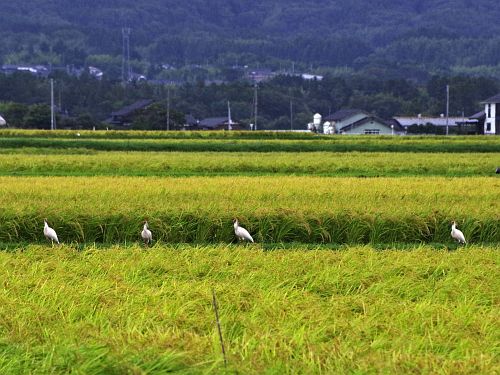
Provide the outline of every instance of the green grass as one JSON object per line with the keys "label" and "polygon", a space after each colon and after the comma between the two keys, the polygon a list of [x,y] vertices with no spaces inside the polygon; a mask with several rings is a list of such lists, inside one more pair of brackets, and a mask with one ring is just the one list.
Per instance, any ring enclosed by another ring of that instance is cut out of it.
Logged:
{"label": "green grass", "polygon": [[17,148],[35,148],[84,149],[102,151],[167,151],[190,152],[345,152],[391,152],[462,153],[466,152],[487,153],[500,153],[500,141],[498,137],[476,136],[438,137],[344,136],[285,135],[288,133],[265,133],[259,132],[254,135],[250,132],[242,132],[229,135],[230,132],[195,132],[191,133],[175,132],[171,134],[158,132],[149,137],[147,132],[138,133],[128,132],[86,132],[83,136],[77,137],[75,132],[65,132],[61,133],[18,131],[11,133],[5,131],[0,133],[0,149]]}
{"label": "green grass", "polygon": [[25,176],[92,176],[96,175],[109,176],[184,176],[243,175],[253,176],[264,175],[291,175],[352,176],[472,176],[493,176],[496,168],[500,165],[500,153],[458,153],[449,158],[440,153],[337,153],[319,152],[303,153],[207,152],[203,153],[185,152],[109,152],[95,151],[90,154],[82,152],[71,153],[70,150],[52,149],[47,154],[45,149],[5,149],[0,151],[0,175]]}
{"label": "green grass", "polygon": [[70,247],[29,246],[14,252],[0,252],[0,322],[0,373],[100,374],[143,373],[164,373],[177,370],[182,373],[225,373],[211,303],[211,288],[216,289],[222,329],[228,356],[228,373],[269,374],[304,373],[402,373],[445,374],[496,373],[500,370],[499,355],[500,325],[498,320],[500,247],[470,247],[451,252],[419,247],[411,251],[384,250],[376,251],[368,247],[344,248],[340,251],[295,249],[263,251],[259,245],[243,246],[192,247],[183,245],[174,247],[156,246],[147,250],[132,246],[98,250],[91,247],[82,252]]}
{"label": "green grass", "polygon": [[[384,373],[445,374],[500,373],[500,325],[497,318],[500,305],[500,209],[498,201],[500,182],[492,173],[500,163],[500,137],[331,137],[297,133],[233,132],[82,132],[4,131],[0,131],[0,299],[0,374],[143,374],[176,372],[186,374],[315,374],[365,374]],[[211,302],[212,287],[217,293],[222,327],[228,358],[228,368],[224,369]],[[236,245],[231,220],[236,215],[258,243]],[[150,249],[138,246],[142,219],[148,218],[155,241]],[[65,245],[48,247],[42,233],[45,216]],[[450,220],[456,220],[470,244],[459,247],[450,237]]]}

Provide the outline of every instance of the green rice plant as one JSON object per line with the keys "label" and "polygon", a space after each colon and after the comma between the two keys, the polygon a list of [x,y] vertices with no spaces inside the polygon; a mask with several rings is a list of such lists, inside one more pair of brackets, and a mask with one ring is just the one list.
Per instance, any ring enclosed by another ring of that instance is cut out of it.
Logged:
{"label": "green rice plant", "polygon": [[143,219],[148,219],[155,239],[165,242],[186,242],[207,243],[235,241],[231,219],[237,217],[256,239],[268,243],[291,242],[316,243],[371,243],[420,242],[451,243],[450,226],[454,219],[470,242],[500,242],[500,237],[496,178],[431,178],[409,177],[372,179],[280,176],[282,177],[229,177],[153,178],[131,177],[0,177],[0,243],[45,241],[42,230],[45,217],[63,242],[86,242],[125,243],[138,241]]}
{"label": "green rice plant", "polygon": [[0,175],[33,176],[82,176],[105,175],[138,176],[242,175],[274,175],[278,174],[340,176],[403,176],[407,175],[478,176],[491,176],[500,161],[500,154],[455,154],[453,164],[444,154],[432,153],[331,153],[327,152],[295,153],[239,153],[146,152],[95,152],[90,155],[61,153],[42,155],[32,150],[12,149],[8,153],[0,154]]}
{"label": "green rice plant", "polygon": [[325,136],[282,134],[259,132],[241,132],[237,133],[225,132],[174,133],[164,132],[151,133],[152,137],[140,132],[112,132],[106,133],[90,132],[78,137],[73,133],[64,133],[59,138],[58,133],[44,132],[16,132],[2,131],[0,135],[0,149],[23,148],[75,149],[80,150],[85,149],[97,151],[141,151],[216,152],[367,152],[393,152],[462,153],[472,152],[477,153],[498,153],[500,149],[500,144],[497,137],[480,136],[476,137],[439,137],[343,136]]}
{"label": "green rice plant", "polygon": [[[0,252],[0,304],[0,373],[168,373],[344,373],[496,373],[500,365],[498,361],[499,247],[472,246],[455,251],[441,251],[425,246],[414,246],[410,252],[390,248],[380,251],[369,246],[345,247],[338,251],[296,246],[284,250],[262,251],[261,245],[169,246],[156,244],[147,250],[139,246],[113,246],[105,249],[89,246],[82,252],[73,246],[49,247],[30,244],[14,252]],[[211,303],[211,288],[217,291],[221,324],[228,357],[228,368],[224,369]]]}

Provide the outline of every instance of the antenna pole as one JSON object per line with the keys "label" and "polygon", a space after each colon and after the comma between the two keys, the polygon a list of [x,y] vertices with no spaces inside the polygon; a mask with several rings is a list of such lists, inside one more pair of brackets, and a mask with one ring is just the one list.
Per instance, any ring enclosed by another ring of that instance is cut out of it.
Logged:
{"label": "antenna pole", "polygon": [[123,27],[122,30],[122,83],[124,84],[129,81],[131,76],[130,59],[130,37],[131,29]]}

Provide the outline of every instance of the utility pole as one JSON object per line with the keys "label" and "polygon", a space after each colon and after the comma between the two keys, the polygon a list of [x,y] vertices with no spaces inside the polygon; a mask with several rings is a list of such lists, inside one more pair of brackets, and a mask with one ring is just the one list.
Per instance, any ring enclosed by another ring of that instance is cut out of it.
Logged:
{"label": "utility pole", "polygon": [[293,128],[293,102],[291,97],[290,99],[290,129],[292,132]]}
{"label": "utility pole", "polygon": [[450,134],[449,133],[449,85],[446,85],[446,135]]}
{"label": "utility pole", "polygon": [[171,130],[170,129],[170,88],[168,85],[167,90],[167,131]]}
{"label": "utility pole", "polygon": [[254,88],[254,129],[257,130],[257,120],[258,112],[257,114],[258,108],[258,98],[257,87],[257,83],[255,83]]}
{"label": "utility pole", "polygon": [[228,106],[228,130],[232,130],[232,127],[231,122],[232,124],[231,115],[230,106],[230,102],[229,101],[227,102]]}
{"label": "utility pole", "polygon": [[56,129],[56,125],[54,107],[54,80],[52,79],[50,79],[51,97],[51,130],[55,130]]}
{"label": "utility pole", "polygon": [[129,81],[131,76],[130,59],[130,37],[131,29],[123,27],[122,30],[122,83],[124,84]]}

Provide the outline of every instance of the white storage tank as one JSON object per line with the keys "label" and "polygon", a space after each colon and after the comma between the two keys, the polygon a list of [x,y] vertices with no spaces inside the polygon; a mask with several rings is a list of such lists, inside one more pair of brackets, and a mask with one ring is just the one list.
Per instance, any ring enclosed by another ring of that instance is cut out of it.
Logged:
{"label": "white storage tank", "polygon": [[328,121],[326,121],[323,125],[323,133],[326,134],[333,134],[333,128],[330,122]]}
{"label": "white storage tank", "polygon": [[316,113],[313,117],[313,123],[316,130],[316,132],[322,132],[321,122],[322,118],[322,116],[318,113]]}

